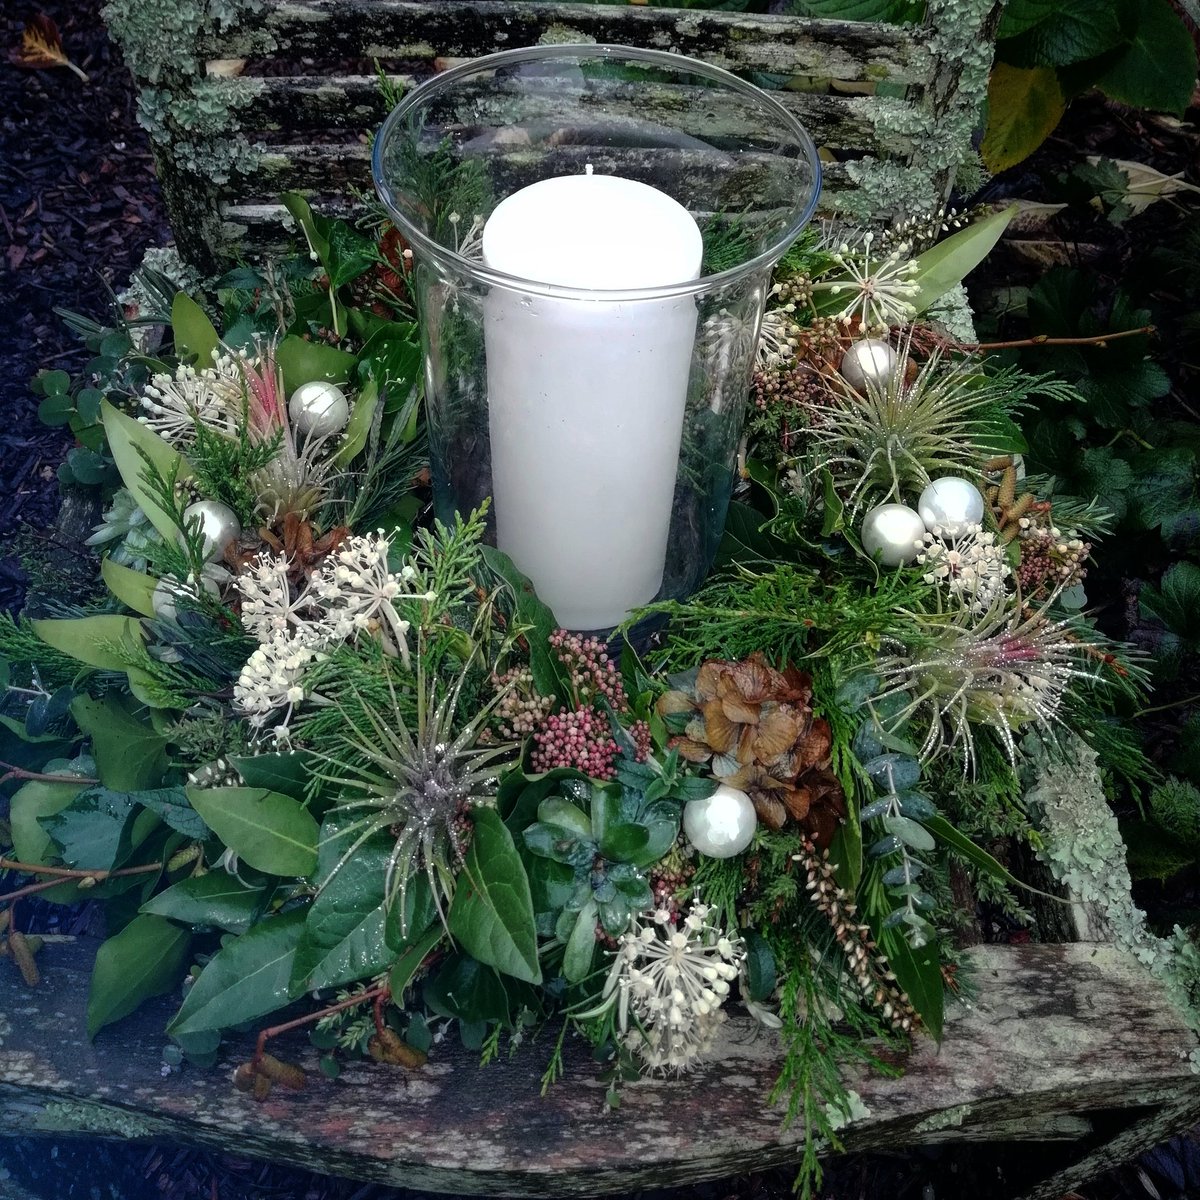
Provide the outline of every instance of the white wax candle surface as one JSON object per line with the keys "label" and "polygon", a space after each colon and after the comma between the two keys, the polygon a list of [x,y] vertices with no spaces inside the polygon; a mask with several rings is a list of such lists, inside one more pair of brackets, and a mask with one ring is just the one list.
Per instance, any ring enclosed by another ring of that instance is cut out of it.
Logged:
{"label": "white wax candle surface", "polygon": [[[697,314],[694,297],[635,301],[548,297],[516,290],[493,286],[484,303],[493,487],[498,545],[531,580],[561,626],[578,631],[614,627],[633,608],[654,598],[662,583]],[[578,289],[635,290],[689,282],[699,277],[703,246],[698,225],[683,206],[649,185],[612,176],[581,174],[539,181],[509,196],[496,207],[483,230],[483,257],[488,268],[534,282]]]}

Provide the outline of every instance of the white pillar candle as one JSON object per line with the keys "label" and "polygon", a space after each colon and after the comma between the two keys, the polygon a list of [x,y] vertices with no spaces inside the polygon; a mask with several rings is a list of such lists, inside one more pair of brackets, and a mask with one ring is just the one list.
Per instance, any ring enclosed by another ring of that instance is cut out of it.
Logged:
{"label": "white pillar candle", "polygon": [[[652,599],[662,584],[697,315],[694,296],[635,302],[547,296],[493,287],[484,304],[493,490],[498,540],[565,629],[590,630],[614,627],[631,609]],[[691,282],[699,277],[703,246],[698,226],[686,209],[664,193],[638,182],[592,173],[539,181],[509,196],[496,207],[483,230],[483,259],[491,269],[541,284],[601,291],[635,290]]]}

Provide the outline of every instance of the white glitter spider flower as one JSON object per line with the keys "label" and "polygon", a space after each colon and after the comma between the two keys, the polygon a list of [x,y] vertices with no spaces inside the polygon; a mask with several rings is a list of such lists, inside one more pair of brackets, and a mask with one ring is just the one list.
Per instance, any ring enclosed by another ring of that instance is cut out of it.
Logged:
{"label": "white glitter spider flower", "polygon": [[289,562],[285,556],[262,553],[236,577],[235,583],[242,597],[241,612],[242,625],[263,644],[277,635],[296,629],[304,624],[298,612],[307,604],[303,597],[292,598],[289,576]]}
{"label": "white glitter spider flower", "polygon": [[143,413],[139,420],[174,446],[186,447],[194,441],[196,424],[200,423],[225,436],[234,437],[242,405],[243,387],[240,361],[236,356],[214,352],[212,365],[200,369],[190,366],[179,366],[173,374],[157,373],[144,388],[140,403]]}
{"label": "white glitter spider flower", "polygon": [[286,709],[276,731],[286,730],[292,711],[307,696],[301,682],[305,670],[320,655],[321,641],[308,635],[294,636],[276,634],[252,653],[244,666],[234,687],[233,706],[249,718],[252,726],[261,729],[273,714]]}
{"label": "white glitter spider flower", "polygon": [[618,1026],[627,1045],[652,1069],[684,1071],[711,1047],[720,1024],[726,1019],[723,1007],[746,956],[740,937],[727,935],[711,918],[713,909],[697,899],[677,927],[666,909],[656,910],[647,925],[635,916],[628,931],[622,935],[602,995],[607,1002],[616,1004]]}
{"label": "white glitter spider flower", "polygon": [[437,595],[430,591],[413,591],[410,586],[416,577],[415,568],[406,565],[398,573],[390,570],[388,560],[390,540],[380,529],[377,534],[351,537],[326,559],[310,584],[310,594],[326,607],[333,637],[344,638],[366,629],[379,632],[388,651],[399,655],[405,666],[409,666],[410,656],[407,641],[411,623],[402,617],[394,605],[397,600],[433,601]]}
{"label": "white glitter spider flower", "polygon": [[920,267],[910,256],[910,245],[904,241],[888,252],[872,257],[874,233],[864,233],[858,248],[843,242],[831,256],[842,274],[836,279],[824,279],[813,284],[814,291],[823,290],[838,298],[847,296],[846,304],[833,316],[848,326],[857,315],[865,332],[882,333],[892,326],[909,324],[917,312],[912,300],[921,290],[914,279]]}
{"label": "white glitter spider flower", "polygon": [[972,613],[982,615],[1004,600],[1007,580],[1012,574],[1002,546],[993,532],[985,532],[981,524],[969,524],[954,536],[945,535],[937,526],[923,537],[923,548],[915,561],[926,568],[923,577],[925,582],[945,590]]}

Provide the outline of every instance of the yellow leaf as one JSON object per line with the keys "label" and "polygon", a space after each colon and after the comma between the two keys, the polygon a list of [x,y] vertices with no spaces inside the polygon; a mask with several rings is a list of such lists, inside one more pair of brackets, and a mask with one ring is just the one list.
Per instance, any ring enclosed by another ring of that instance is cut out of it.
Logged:
{"label": "yellow leaf", "polygon": [[66,66],[85,82],[89,81],[88,75],[67,58],[62,48],[61,38],[53,20],[44,14],[38,14],[23,28],[21,45],[10,52],[9,58],[15,65],[28,69],[44,69]]}
{"label": "yellow leaf", "polygon": [[1049,67],[1020,68],[998,62],[993,68],[988,89],[989,118],[981,149],[985,165],[993,174],[1002,171],[1024,160],[1038,148],[1055,128],[1065,111],[1066,104],[1055,70]]}

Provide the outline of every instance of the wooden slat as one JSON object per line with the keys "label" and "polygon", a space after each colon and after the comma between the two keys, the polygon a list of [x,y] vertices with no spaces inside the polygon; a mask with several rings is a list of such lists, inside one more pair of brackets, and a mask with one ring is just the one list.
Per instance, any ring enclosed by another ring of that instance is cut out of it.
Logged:
{"label": "wooden slat", "polygon": [[[39,991],[25,990],[16,971],[0,962],[0,1132],[24,1136],[50,1130],[189,1142],[408,1188],[484,1194],[583,1196],[694,1182],[796,1161],[801,1130],[781,1128],[780,1113],[763,1103],[781,1062],[778,1041],[735,1014],[713,1059],[682,1079],[647,1079],[625,1087],[620,1109],[602,1116],[604,1086],[585,1046],[567,1043],[567,1079],[541,1098],[538,1082],[552,1044],[544,1037],[480,1070],[477,1055],[444,1043],[419,1073],[353,1061],[335,1083],[321,1078],[316,1052],[302,1035],[281,1039],[276,1052],[306,1068],[310,1081],[303,1093],[276,1091],[261,1105],[230,1088],[230,1070],[250,1054],[250,1036],[231,1039],[217,1067],[160,1078],[160,1030],[177,999],[153,1003],[88,1043],[84,1016],[93,945],[47,946],[39,960],[45,979]],[[898,1080],[857,1071],[849,1080],[869,1112],[843,1132],[849,1149],[893,1148],[944,1140],[950,1128],[964,1141],[1082,1137],[1088,1111],[1162,1108],[1156,1137],[1193,1119],[1200,1108],[1200,1084],[1186,1058],[1196,1041],[1157,983],[1136,960],[1109,947],[1077,944],[973,948],[963,957],[979,998],[951,1011],[942,1047],[919,1037]],[[1073,1181],[1064,1169],[1059,1194]]]}
{"label": "wooden slat", "polygon": [[759,71],[845,80],[887,80],[903,84],[926,82],[930,68],[917,31],[873,23],[822,21],[784,16],[707,12],[652,7],[533,2],[529,0],[282,0],[245,15],[234,29],[210,33],[201,40],[200,54],[209,59],[239,58],[261,53],[271,55],[270,45],[286,47],[289,56],[428,60],[440,57],[470,57],[541,42],[593,42],[653,48],[685,54],[734,71]]}
{"label": "wooden slat", "polygon": [[[259,130],[296,132],[340,128],[363,130],[376,127],[389,112],[376,77],[360,75],[274,77],[261,80],[261,92],[237,111],[240,127],[252,137]],[[697,137],[721,140],[732,137],[755,139],[763,137],[762,129],[741,118],[742,114],[728,114],[720,128],[700,89],[663,85],[648,97],[648,89],[622,84],[603,90],[604,118],[652,121],[660,117],[671,120],[679,131]],[[777,92],[774,97],[800,120],[818,145],[836,149],[862,149],[870,143],[870,123],[864,119],[863,99],[815,93]],[[566,101],[551,79],[522,84],[520,106],[522,122],[541,120],[561,127],[587,121],[601,101],[597,94]],[[462,102],[480,124],[503,122],[513,109],[514,97],[490,88],[473,97],[467,89]],[[417,82],[414,77],[394,76],[393,81],[409,87]],[[238,88],[239,82],[216,80],[216,87]]]}

